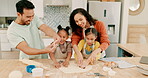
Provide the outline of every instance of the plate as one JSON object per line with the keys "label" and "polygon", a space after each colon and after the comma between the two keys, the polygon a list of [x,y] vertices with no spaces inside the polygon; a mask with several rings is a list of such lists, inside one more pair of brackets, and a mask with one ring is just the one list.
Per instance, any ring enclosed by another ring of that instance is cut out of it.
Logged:
{"label": "plate", "polygon": [[139,66],[137,67],[139,72],[145,75],[148,75],[148,68]]}

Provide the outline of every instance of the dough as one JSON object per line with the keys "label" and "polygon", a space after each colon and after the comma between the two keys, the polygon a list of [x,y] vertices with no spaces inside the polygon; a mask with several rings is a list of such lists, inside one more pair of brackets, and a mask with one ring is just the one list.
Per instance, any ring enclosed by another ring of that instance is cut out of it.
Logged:
{"label": "dough", "polygon": [[22,78],[23,76],[23,74],[19,71],[13,71],[9,74],[9,78]]}
{"label": "dough", "polygon": [[25,59],[21,59],[20,61],[25,64],[30,65],[40,66],[41,67],[46,70],[49,70],[49,68],[45,66],[41,63],[31,60]]}
{"label": "dough", "polygon": [[77,66],[78,65],[74,62],[70,62],[72,61],[68,62],[70,63],[68,67],[66,67],[62,66],[62,67],[58,69],[65,73],[79,73],[86,72],[92,69],[92,67],[93,66],[89,65],[84,69],[81,68]]}
{"label": "dough", "polygon": [[42,66],[44,64],[31,60],[25,59],[21,59],[20,61],[25,64],[30,65]]}

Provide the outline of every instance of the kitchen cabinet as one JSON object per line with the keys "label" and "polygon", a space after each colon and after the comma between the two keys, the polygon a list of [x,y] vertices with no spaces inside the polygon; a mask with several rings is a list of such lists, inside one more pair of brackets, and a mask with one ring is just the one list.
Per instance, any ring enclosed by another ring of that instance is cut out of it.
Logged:
{"label": "kitchen cabinet", "polygon": [[[16,7],[15,8],[16,3],[20,0],[0,0],[1,4],[0,2],[0,9],[1,13],[0,11],[0,17],[16,17],[17,16]],[[35,14],[39,17],[43,17],[43,0],[29,0],[33,3],[35,7],[34,11],[35,9]]]}
{"label": "kitchen cabinet", "polygon": [[0,0],[0,12],[1,10],[0,15],[1,17],[6,16],[8,16],[8,0]]}
{"label": "kitchen cabinet", "polygon": [[1,13],[0,11],[0,17],[16,17],[16,9],[15,4],[18,3],[16,2],[20,0],[0,0],[1,1],[0,5],[0,9]]}
{"label": "kitchen cabinet", "polygon": [[72,11],[77,8],[85,8],[83,9],[87,10],[87,0],[72,0],[72,4],[71,5]]}
{"label": "kitchen cabinet", "polygon": [[19,51],[1,51],[1,59],[19,59]]}
{"label": "kitchen cabinet", "polygon": [[11,45],[8,40],[7,36],[6,32],[7,34],[7,30],[0,30],[0,51],[11,51]]}
{"label": "kitchen cabinet", "polygon": [[8,0],[8,10],[9,16],[14,17],[18,16],[17,15],[16,6],[15,7],[16,3],[20,0]]}
{"label": "kitchen cabinet", "polygon": [[43,6],[43,0],[29,0],[34,4],[35,8],[34,10],[36,15],[41,18],[43,18],[44,14],[43,16],[44,12],[43,14],[44,11]]}

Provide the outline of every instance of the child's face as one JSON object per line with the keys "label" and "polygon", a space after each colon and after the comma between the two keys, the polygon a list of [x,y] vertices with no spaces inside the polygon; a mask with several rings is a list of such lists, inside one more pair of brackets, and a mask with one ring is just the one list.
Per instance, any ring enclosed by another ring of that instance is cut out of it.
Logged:
{"label": "child's face", "polygon": [[64,30],[62,30],[58,32],[58,34],[61,38],[60,44],[64,44],[67,39],[68,39],[68,35],[66,31]]}
{"label": "child's face", "polygon": [[90,34],[86,36],[86,41],[89,46],[90,46],[94,43],[96,38],[97,38],[94,34]]}

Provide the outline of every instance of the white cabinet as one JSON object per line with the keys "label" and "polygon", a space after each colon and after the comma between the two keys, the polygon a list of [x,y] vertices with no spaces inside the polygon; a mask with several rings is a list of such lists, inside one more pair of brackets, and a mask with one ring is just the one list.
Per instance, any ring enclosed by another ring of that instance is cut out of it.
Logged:
{"label": "white cabinet", "polygon": [[[20,0],[0,0],[0,17],[16,17],[17,15],[16,6],[15,8],[16,3]],[[39,17],[43,17],[43,11],[44,13],[43,8],[43,0],[29,0],[34,4],[35,8],[35,14]]]}
{"label": "white cabinet", "polygon": [[0,51],[11,51],[11,45],[8,41],[7,34],[6,35],[7,30],[0,30]]}
{"label": "white cabinet", "polygon": [[7,51],[3,51],[5,52],[1,51],[1,59],[19,59],[19,51],[11,51],[13,52]]}
{"label": "white cabinet", "polygon": [[16,9],[15,4],[20,0],[0,0],[0,17],[16,17]]}
{"label": "white cabinet", "polygon": [[87,10],[87,0],[72,0],[72,6],[71,4],[72,10],[72,11],[77,8],[85,8],[83,9]]}
{"label": "white cabinet", "polygon": [[16,6],[16,3],[20,0],[8,0],[8,10],[9,16],[14,17],[18,16],[17,15]]}
{"label": "white cabinet", "polygon": [[4,43],[1,43],[1,51],[11,51],[11,44],[8,42]]}
{"label": "white cabinet", "polygon": [[35,15],[37,15],[39,17],[43,18],[44,14],[43,16],[44,13],[42,12],[44,12],[43,7],[43,0],[30,0],[34,5],[35,7],[34,12],[35,10]]}
{"label": "white cabinet", "polygon": [[9,15],[8,14],[8,0],[0,0],[0,15],[1,17]]}

